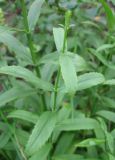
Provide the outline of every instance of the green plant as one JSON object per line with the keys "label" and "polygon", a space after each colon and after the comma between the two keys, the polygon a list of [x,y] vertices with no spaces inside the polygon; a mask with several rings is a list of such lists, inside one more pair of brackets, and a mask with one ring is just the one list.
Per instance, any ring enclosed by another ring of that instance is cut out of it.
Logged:
{"label": "green plant", "polygon": [[[114,93],[115,77],[115,58],[114,53],[115,41],[114,34],[115,18],[114,13],[107,3],[103,0],[99,2],[87,1],[78,1],[77,4],[57,1],[49,1],[45,4],[45,0],[36,0],[32,2],[21,0],[15,2],[21,9],[20,21],[18,21],[18,25],[11,27],[4,25],[0,25],[0,41],[1,45],[0,64],[1,85],[0,104],[0,153],[1,159],[10,160],[75,160],[115,160],[115,131],[114,127],[115,119],[115,97]],[[101,15],[104,11],[107,17],[103,17],[107,25],[101,21],[95,22],[97,13]],[[45,7],[42,14],[49,16],[48,21],[46,16],[39,18],[41,10]],[[90,4],[93,7],[94,17],[89,9]],[[38,18],[41,19],[41,27],[37,25]],[[56,23],[53,29],[49,29],[52,25],[52,21]],[[55,9],[57,15],[52,15]],[[54,9],[51,4],[55,4]],[[11,8],[16,9],[16,5]],[[49,27],[45,28],[46,23]],[[62,25],[58,25],[61,21]],[[41,29],[40,32],[35,31]],[[86,13],[84,17],[83,12]],[[61,18],[57,16],[60,14]],[[48,33],[44,30],[47,29]],[[45,39],[47,43],[44,43]]]}

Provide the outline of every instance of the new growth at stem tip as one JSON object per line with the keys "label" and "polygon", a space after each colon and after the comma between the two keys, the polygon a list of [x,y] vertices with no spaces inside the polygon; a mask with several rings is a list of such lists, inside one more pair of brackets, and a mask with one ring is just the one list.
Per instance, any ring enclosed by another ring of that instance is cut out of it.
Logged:
{"label": "new growth at stem tip", "polygon": [[67,12],[66,10],[65,19],[65,28],[66,26],[68,30],[69,29],[71,16],[72,16],[72,13],[69,9]]}

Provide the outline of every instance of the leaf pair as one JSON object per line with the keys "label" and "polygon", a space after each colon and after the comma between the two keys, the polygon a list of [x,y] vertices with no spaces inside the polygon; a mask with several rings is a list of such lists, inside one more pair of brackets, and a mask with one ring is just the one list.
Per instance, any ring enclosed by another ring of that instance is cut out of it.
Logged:
{"label": "leaf pair", "polygon": [[42,114],[39,119],[35,126],[35,127],[32,132],[32,133],[29,138],[26,148],[26,152],[28,155],[32,155],[38,151],[47,141],[50,137],[53,131],[58,131],[56,132],[63,131],[69,131],[86,130],[91,130],[97,128],[99,128],[99,125],[97,121],[93,119],[89,118],[84,118],[68,119],[64,120],[58,124],[57,119],[57,113],[55,112],[46,112]]}

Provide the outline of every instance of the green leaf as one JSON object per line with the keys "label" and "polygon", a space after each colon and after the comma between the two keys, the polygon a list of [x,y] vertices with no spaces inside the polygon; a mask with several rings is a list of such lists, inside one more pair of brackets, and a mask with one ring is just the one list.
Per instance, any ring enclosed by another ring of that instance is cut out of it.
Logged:
{"label": "green leaf", "polygon": [[95,55],[100,61],[101,62],[106,66],[111,69],[115,70],[115,66],[114,63],[110,62],[112,61],[107,61],[103,55],[99,52],[97,52],[93,49],[89,49],[93,55]]}
{"label": "green leaf", "polygon": [[89,68],[89,67],[86,61],[79,55],[71,52],[67,52],[66,54],[71,57],[72,60],[74,65],[75,65],[76,72],[85,71],[83,70],[88,70]]}
{"label": "green leaf", "polygon": [[86,73],[80,76],[78,76],[78,89],[76,90],[81,90],[89,88],[100,84],[104,83],[105,79],[103,75],[101,73],[93,72],[89,72],[91,73]]}
{"label": "green leaf", "polygon": [[56,119],[57,119],[56,113],[50,112],[47,112],[43,113],[36,124],[34,130],[33,128],[32,134],[31,134],[26,147],[26,152],[30,155],[34,153],[41,147],[42,147],[51,135],[54,129],[56,123]]}
{"label": "green leaf", "polygon": [[115,85],[115,79],[110,79],[112,80],[106,80],[104,84],[107,85],[111,85],[109,86],[114,85]]}
{"label": "green leaf", "polygon": [[40,89],[47,90],[47,91],[51,91],[53,88],[53,87],[50,83],[43,81],[45,80],[40,79],[37,77],[29,70],[20,66],[5,66],[0,68],[0,73],[3,74],[11,75],[12,76],[21,78],[27,81],[28,82],[32,83],[33,85]]}
{"label": "green leaf", "polygon": [[110,134],[112,133],[106,132],[105,133],[107,143],[106,141],[106,143],[108,146],[110,153],[114,153],[114,139],[112,135]]}
{"label": "green leaf", "polygon": [[69,92],[70,94],[74,94],[76,92],[78,84],[77,85],[78,80],[77,82],[77,77],[75,67],[71,58],[67,55],[61,55],[59,61],[61,68],[62,78],[63,76],[64,82],[68,93]]}
{"label": "green leaf", "polygon": [[[63,105],[63,106],[59,111],[57,115],[57,123],[59,123],[66,119],[70,116],[71,112],[71,106],[67,104]],[[55,142],[56,142],[61,132],[59,131],[57,131],[53,133],[52,137],[52,141]]]}
{"label": "green leaf", "polygon": [[4,32],[5,33],[9,33],[10,34],[15,32],[11,30],[13,29],[9,27],[4,25],[5,26],[0,25],[0,34]]}
{"label": "green leaf", "polygon": [[68,104],[64,104],[63,106],[59,111],[57,115],[57,119],[58,123],[59,123],[66,119],[70,116],[71,112],[71,106]]}
{"label": "green leaf", "polygon": [[81,142],[77,144],[75,144],[75,147],[89,147],[99,145],[105,143],[105,140],[103,139],[89,138],[87,139],[86,139]]}
{"label": "green leaf", "polygon": [[25,120],[32,123],[36,124],[36,122],[37,122],[39,117],[36,115],[28,111],[22,110],[15,110],[17,111],[12,111],[12,112],[8,114],[8,118],[17,118],[23,120]]}
{"label": "green leaf", "polygon": [[8,142],[11,136],[11,134],[7,128],[0,136],[0,149],[3,149],[4,147]]}
{"label": "green leaf", "polygon": [[58,65],[59,54],[56,53],[58,52],[54,52],[52,53],[48,53],[41,57],[39,61],[39,64],[48,64],[46,63],[50,64],[49,63],[54,65]]}
{"label": "green leaf", "polygon": [[64,35],[64,29],[62,28],[53,28],[53,33],[56,46],[56,47],[59,53],[60,52],[61,52],[63,47]]}
{"label": "green leaf", "polygon": [[59,124],[56,126],[56,130],[66,131],[70,131],[83,130],[88,130],[92,129],[99,128],[98,122],[96,120],[89,118],[85,118],[81,117],[83,118],[68,119],[63,121]]}
{"label": "green leaf", "polygon": [[9,49],[15,53],[18,60],[20,59],[20,60],[25,62],[27,64],[32,64],[31,53],[30,55],[29,49],[26,48],[28,47],[23,46],[23,44],[11,34],[6,30],[2,31],[0,27],[0,33],[1,31],[0,36],[0,43],[4,43]]}
{"label": "green leaf", "polygon": [[9,90],[4,92],[5,93],[0,94],[0,107],[4,106],[5,104],[17,99],[22,98],[24,98],[28,96],[32,95],[36,93],[36,90],[25,88],[21,88],[20,90],[20,87],[14,87],[10,89]]}
{"label": "green leaf", "polygon": [[30,158],[28,159],[31,160],[46,160],[47,157],[52,147],[53,146],[49,143],[46,144],[42,147]]}
{"label": "green leaf", "polygon": [[102,97],[102,102],[103,100],[104,105],[106,105],[106,107],[113,108],[115,109],[115,100],[111,98],[107,97],[103,96],[105,97]]}
{"label": "green leaf", "polygon": [[39,16],[40,16],[41,8],[45,0],[35,0],[30,7],[28,14],[28,20],[29,28],[30,30],[34,30],[34,28],[38,20]]}
{"label": "green leaf", "polygon": [[115,24],[115,20],[112,10],[106,2],[105,0],[100,0],[100,1],[102,4],[105,10],[105,11],[107,18],[107,22],[110,30],[114,28]]}
{"label": "green leaf", "polygon": [[[105,145],[106,143],[106,147],[104,144],[103,149],[106,151],[107,148],[112,154],[114,151],[114,137],[113,139],[112,134],[107,131],[107,127],[108,127],[104,120],[102,118],[98,117],[97,118],[99,122],[100,126],[101,129],[97,131],[99,131],[99,132],[96,133],[99,138],[100,138],[100,132],[101,134],[101,138],[104,138],[106,141]],[[102,134],[100,131],[100,130],[102,130]]]}
{"label": "green leaf", "polygon": [[62,155],[58,155],[53,157],[53,160],[99,160],[101,159],[91,158],[85,158],[81,155],[75,154],[66,154]]}
{"label": "green leaf", "polygon": [[65,154],[68,153],[69,149],[70,150],[72,142],[74,141],[75,133],[70,133],[66,132],[68,133],[63,133],[59,139],[55,149],[54,155],[64,154],[65,152]]}
{"label": "green leaf", "polygon": [[[74,65],[75,65],[76,72],[84,71],[85,70],[89,70],[89,67],[87,63],[84,59],[84,58],[77,54],[71,52],[67,52],[66,55],[70,56],[72,60]],[[54,66],[58,66],[59,56],[60,56],[57,52],[53,52],[53,53],[46,54],[40,59],[39,64],[53,64],[53,66],[56,65]]]}
{"label": "green leaf", "polygon": [[54,155],[53,160],[85,160],[82,155],[72,154],[60,154],[55,156]]}
{"label": "green leaf", "polygon": [[96,114],[105,118],[110,121],[114,122],[115,124],[115,113],[110,111],[102,110],[100,112],[99,110]]}
{"label": "green leaf", "polygon": [[101,51],[109,49],[115,47],[115,44],[105,44],[101,45],[101,46],[97,48],[96,52],[101,52]]}
{"label": "green leaf", "polygon": [[108,154],[109,158],[109,160],[115,160],[115,156],[111,155],[113,154]]}
{"label": "green leaf", "polygon": [[26,146],[29,136],[29,132],[24,130],[21,128],[16,128],[15,133],[18,140],[21,146],[22,145],[24,148]]}

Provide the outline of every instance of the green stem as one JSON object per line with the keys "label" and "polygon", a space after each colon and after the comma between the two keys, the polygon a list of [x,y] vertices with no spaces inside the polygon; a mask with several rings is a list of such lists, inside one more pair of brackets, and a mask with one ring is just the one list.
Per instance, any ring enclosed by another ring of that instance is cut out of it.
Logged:
{"label": "green stem", "polygon": [[[64,38],[62,52],[61,54],[64,54],[66,49],[67,36],[70,22],[71,12],[72,11],[67,11],[65,15],[65,21],[64,34]],[[56,110],[56,103],[58,90],[59,82],[61,75],[61,68],[59,67],[57,75],[55,82],[55,87],[54,85],[55,90],[54,95],[54,101],[53,110]]]}
{"label": "green stem", "polygon": [[[25,0],[21,0],[22,10],[23,17],[24,21],[24,25],[26,33],[27,38],[30,51],[33,62],[34,63],[37,76],[41,78],[41,76],[39,68],[36,64],[36,55],[35,51],[32,37],[29,27],[27,16],[27,9],[25,4]],[[45,96],[43,95],[41,95],[42,103],[43,104],[42,108],[43,106],[42,110],[45,110],[46,109],[46,105]]]}
{"label": "green stem", "polygon": [[70,103],[72,111],[71,114],[72,119],[74,119],[74,95],[70,95]]}
{"label": "green stem", "polygon": [[61,68],[59,67],[57,75],[55,82],[55,87],[54,85],[55,90],[54,95],[54,103],[53,110],[57,109],[56,108],[56,103],[58,90],[59,81],[61,76]]}
{"label": "green stem", "polygon": [[[27,9],[25,4],[25,0],[21,0],[22,10],[23,17],[24,21],[24,25],[26,33],[27,39],[28,39],[28,43],[30,50],[30,51],[34,65],[37,65],[36,64],[36,55],[34,47],[31,33],[29,29],[29,26],[27,16]],[[40,72],[38,67],[36,66],[35,66],[36,72],[39,77],[40,77]]]}

